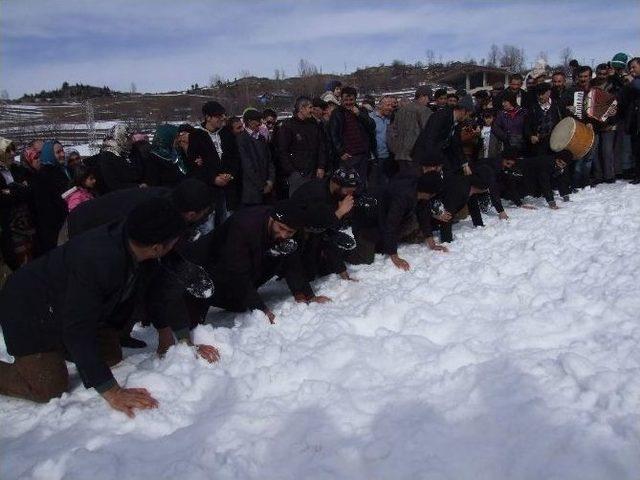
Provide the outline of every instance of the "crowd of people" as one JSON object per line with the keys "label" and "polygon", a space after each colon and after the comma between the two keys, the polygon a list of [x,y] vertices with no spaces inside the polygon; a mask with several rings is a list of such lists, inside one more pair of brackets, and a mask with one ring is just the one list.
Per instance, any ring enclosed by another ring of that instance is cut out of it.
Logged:
{"label": "crowd of people", "polygon": [[[158,354],[183,341],[212,363],[220,357],[214,345],[193,345],[191,330],[204,321],[211,306],[237,312],[260,310],[272,324],[277,317],[260,293],[260,287],[273,278],[284,279],[296,303],[323,303],[331,300],[314,292],[312,281],[332,273],[347,281],[356,281],[348,266],[373,263],[376,253],[386,255],[397,269],[410,270],[410,263],[397,252],[400,243],[423,243],[426,249],[446,252],[456,223],[470,216],[474,226],[483,226],[483,216],[493,207],[501,220],[509,219],[503,203],[534,210],[527,198],[542,196],[552,210],[580,189],[623,178],[640,184],[640,59],[618,54],[595,69],[574,64],[571,72],[558,71],[531,79],[523,90],[523,76],[512,75],[507,86],[500,84],[473,94],[417,87],[414,101],[403,102],[390,95],[359,100],[356,88],[331,81],[321,98],[298,97],[291,117],[278,122],[276,111],[247,108],[240,117],[228,117],[223,104],[212,100],[203,104],[201,124],[158,125],[152,140],[123,123],[114,126],[97,154],[84,159],[55,140],[34,140],[20,150],[9,140],[0,137],[0,247],[4,269],[12,271],[0,293],[0,323],[12,363],[0,362],[0,393],[43,403],[64,393],[70,385],[66,361],[73,361],[86,388],[94,387],[112,407],[133,417],[134,410],[155,407],[157,402],[146,389],[120,387],[109,368],[123,359],[122,347],[139,348],[147,345],[130,335],[135,322],[158,329]],[[594,131],[595,143],[582,159],[565,150],[551,150],[550,135],[561,119],[576,115]],[[573,92],[601,89],[617,97],[604,123],[577,110]]]}

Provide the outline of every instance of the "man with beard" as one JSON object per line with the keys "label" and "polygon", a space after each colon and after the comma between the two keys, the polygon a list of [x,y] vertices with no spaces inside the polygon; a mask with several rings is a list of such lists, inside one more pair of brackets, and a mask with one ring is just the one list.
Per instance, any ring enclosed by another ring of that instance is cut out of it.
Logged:
{"label": "man with beard", "polygon": [[303,303],[324,303],[331,300],[327,297],[315,295],[304,274],[298,251],[290,251],[288,241],[307,224],[310,212],[289,200],[284,200],[273,206],[259,206],[246,208],[237,212],[215,231],[210,246],[211,255],[207,262],[207,267],[214,281],[215,291],[210,303],[225,310],[241,312],[248,310],[260,310],[265,313],[271,324],[275,323],[275,315],[259,294],[258,288],[276,275],[284,277],[296,301]]}

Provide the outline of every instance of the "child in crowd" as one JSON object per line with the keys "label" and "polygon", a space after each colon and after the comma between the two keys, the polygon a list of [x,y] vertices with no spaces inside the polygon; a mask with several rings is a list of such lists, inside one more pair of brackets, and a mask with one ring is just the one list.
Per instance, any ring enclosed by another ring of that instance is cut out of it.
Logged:
{"label": "child in crowd", "polygon": [[91,169],[83,165],[76,165],[73,171],[73,175],[74,187],[66,191],[62,196],[66,202],[70,212],[80,204],[95,198],[95,189],[96,179],[95,172]]}

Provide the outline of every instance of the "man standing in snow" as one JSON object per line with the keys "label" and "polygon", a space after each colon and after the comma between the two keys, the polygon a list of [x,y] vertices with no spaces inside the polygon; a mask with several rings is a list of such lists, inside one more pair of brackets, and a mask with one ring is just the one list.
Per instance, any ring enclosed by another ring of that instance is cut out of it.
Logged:
{"label": "man standing in snow", "polygon": [[375,148],[375,125],[369,116],[367,110],[356,106],[357,90],[352,87],[344,87],[341,92],[341,104],[332,112],[329,122],[329,127],[334,153],[338,158],[340,166],[354,168],[365,182],[367,177],[370,157]]}
{"label": "man standing in snow", "polygon": [[122,361],[122,351],[119,342],[119,330],[127,321],[135,303],[137,289],[157,268],[158,260],[172,250],[185,228],[185,221],[168,199],[154,198],[139,205],[128,215],[126,221],[101,227],[79,236],[20,269],[10,277],[0,296],[0,319],[8,353],[16,358],[14,364],[0,362],[0,393],[44,403],[68,390],[69,380],[65,360],[66,355],[73,361],[86,388],[94,387],[113,408],[133,417],[135,409],[155,408],[158,404],[146,389],[120,387],[109,367]]}
{"label": "man standing in snow", "polygon": [[425,86],[421,86],[416,89],[414,101],[401,107],[395,112],[393,120],[388,131],[388,139],[389,147],[394,156],[395,161],[400,171],[409,170],[415,172],[416,176],[420,174],[420,164],[412,161],[411,153],[417,139],[427,122],[433,111],[428,108],[431,93],[431,89]]}

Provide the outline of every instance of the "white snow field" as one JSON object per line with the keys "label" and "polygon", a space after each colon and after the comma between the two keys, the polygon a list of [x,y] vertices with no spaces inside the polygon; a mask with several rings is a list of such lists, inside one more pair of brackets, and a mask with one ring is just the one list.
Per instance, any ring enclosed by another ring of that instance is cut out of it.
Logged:
{"label": "white snow field", "polygon": [[148,388],[161,404],[158,409],[139,412],[133,421],[112,409],[92,390],[85,390],[74,373],[72,392],[43,406],[8,398],[0,399],[0,479],[13,479],[445,479],[620,480],[640,477],[640,294],[640,187],[619,183],[582,191],[558,211],[507,209],[513,219],[500,223],[495,215],[485,216],[487,227],[473,230],[468,219],[459,225],[449,254],[429,252],[422,246],[401,247],[400,254],[412,264],[408,274],[379,257],[373,265],[353,269],[359,284],[329,278],[315,283],[318,293],[333,297],[331,305],[295,305],[280,282],[268,285],[264,294],[277,315],[277,325],[270,326],[261,312],[230,317],[233,328],[202,326],[196,330],[196,340],[218,345],[222,361],[209,365],[186,346],[175,347],[161,360],[154,355],[155,337],[150,329],[135,331],[152,343],[145,352],[127,350],[127,359],[113,371],[123,386]]}

